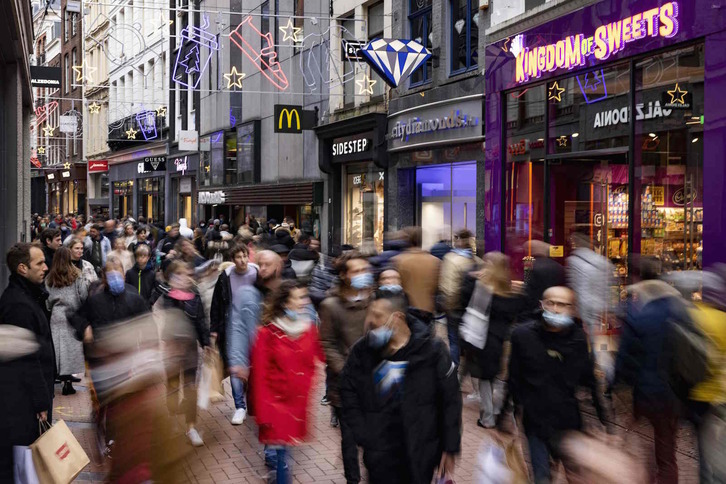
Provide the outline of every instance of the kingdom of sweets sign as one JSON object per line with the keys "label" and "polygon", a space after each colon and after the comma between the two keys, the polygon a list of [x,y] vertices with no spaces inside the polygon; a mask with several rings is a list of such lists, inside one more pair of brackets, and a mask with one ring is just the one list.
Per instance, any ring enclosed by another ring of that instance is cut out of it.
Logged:
{"label": "kingdom of sweets sign", "polygon": [[[516,67],[515,82],[519,84],[541,77],[542,73],[554,72],[560,69],[572,69],[579,66],[584,66],[588,57],[593,56],[599,61],[604,61],[612,55],[624,50],[628,44],[649,37],[673,38],[679,31],[678,15],[679,11],[678,2],[672,1],[658,7],[598,27],[592,36],[586,37],[581,33],[569,36],[553,44],[529,48],[525,47],[516,55]],[[524,43],[523,35],[519,42]]]}

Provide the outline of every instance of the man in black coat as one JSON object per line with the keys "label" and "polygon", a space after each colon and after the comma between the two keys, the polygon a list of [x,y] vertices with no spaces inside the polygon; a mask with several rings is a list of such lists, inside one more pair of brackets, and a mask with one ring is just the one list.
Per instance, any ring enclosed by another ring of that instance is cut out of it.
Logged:
{"label": "man in black coat", "polygon": [[39,437],[39,420],[52,422],[52,403],[55,372],[55,357],[46,302],[48,295],[43,286],[43,282],[47,269],[42,248],[25,243],[16,243],[8,252],[6,261],[11,274],[8,286],[0,298],[0,324],[22,328],[33,333],[38,345],[37,349],[24,355],[11,358],[0,357],[0,390],[4,394],[0,401],[0,482],[13,482],[13,445],[28,446]]}
{"label": "man in black coat", "polygon": [[49,272],[52,266],[53,257],[58,248],[60,248],[63,239],[60,230],[56,228],[49,228],[42,231],[40,237],[46,265]]}
{"label": "man in black coat", "polygon": [[550,288],[544,292],[541,304],[543,310],[537,319],[516,328],[512,334],[509,373],[509,388],[515,404],[523,408],[523,424],[529,447],[535,482],[550,482],[550,456],[557,458],[559,439],[566,431],[582,429],[582,419],[576,394],[579,385],[590,387],[594,404],[601,422],[606,425],[605,415],[599,397],[586,335],[580,322],[575,319],[575,294],[568,288],[559,286]]}
{"label": "man in black coat", "polygon": [[453,476],[454,456],[460,452],[462,404],[456,369],[443,342],[439,339],[431,337],[427,326],[407,311],[405,297],[380,290],[376,300],[370,304],[366,318],[367,335],[353,346],[342,374],[340,391],[343,405],[344,421],[350,426],[357,444],[364,449],[364,461],[372,483],[406,483],[429,484],[437,467],[439,475]]}
{"label": "man in black coat", "polygon": [[175,223],[171,225],[171,229],[168,233],[165,238],[160,241],[157,245],[156,249],[162,260],[165,260],[171,251],[174,250],[177,243],[180,238],[180,223]]}
{"label": "man in black coat", "polygon": [[524,301],[523,316],[530,317],[534,317],[540,308],[540,301],[544,292],[551,287],[566,285],[566,279],[564,267],[557,261],[549,257],[550,244],[540,241],[534,240],[525,244],[525,251],[529,251],[535,259],[527,281],[525,285],[525,294]]}

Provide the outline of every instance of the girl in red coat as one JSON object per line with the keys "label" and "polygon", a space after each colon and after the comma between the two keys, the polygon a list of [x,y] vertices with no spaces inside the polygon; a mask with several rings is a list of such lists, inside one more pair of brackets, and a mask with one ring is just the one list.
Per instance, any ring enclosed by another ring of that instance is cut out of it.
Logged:
{"label": "girl in red coat", "polygon": [[325,361],[311,309],[307,288],[293,281],[284,281],[268,299],[263,316],[264,325],[259,329],[251,354],[252,377],[251,382],[251,398],[259,430],[259,441],[277,452],[277,484],[289,484],[292,480],[286,461],[288,447],[299,444],[306,438],[308,431],[307,417],[310,393],[315,372],[315,360]]}

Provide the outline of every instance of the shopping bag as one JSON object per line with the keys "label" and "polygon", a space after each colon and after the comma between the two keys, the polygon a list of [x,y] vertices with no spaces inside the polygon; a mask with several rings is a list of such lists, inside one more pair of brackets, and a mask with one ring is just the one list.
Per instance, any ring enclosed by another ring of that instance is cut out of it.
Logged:
{"label": "shopping bag", "polygon": [[35,467],[40,483],[45,484],[67,484],[74,480],[83,469],[90,461],[87,455],[64,421],[60,420],[51,426],[46,423],[49,428],[30,446]]}
{"label": "shopping bag", "polygon": [[205,356],[199,376],[197,384],[197,406],[201,409],[207,409],[209,405],[212,382],[212,374],[213,370],[207,362],[207,357]]}
{"label": "shopping bag", "polygon": [[596,482],[604,484],[618,484],[624,482],[636,484],[648,482],[646,469],[630,453],[626,453],[620,446],[615,446],[580,432],[573,431],[565,435],[561,440],[559,447],[562,458],[571,468],[576,470],[577,476],[585,482]]}
{"label": "shopping bag", "polygon": [[222,383],[224,376],[223,366],[219,351],[215,344],[213,349],[210,353],[210,363],[212,371],[211,375],[210,400],[212,402],[217,402],[225,399],[224,391]]}
{"label": "shopping bag", "polygon": [[489,316],[492,297],[490,292],[479,282],[477,282],[474,292],[463,316],[459,330],[462,339],[473,346],[481,350],[485,347],[488,334],[489,324]]}
{"label": "shopping bag", "polygon": [[32,449],[28,446],[14,446],[13,449],[14,473],[14,484],[40,484],[35,468]]}
{"label": "shopping bag", "polygon": [[515,439],[507,444],[497,439],[493,438],[483,444],[478,454],[475,466],[475,482],[482,484],[527,484],[528,478],[526,467],[522,453]]}

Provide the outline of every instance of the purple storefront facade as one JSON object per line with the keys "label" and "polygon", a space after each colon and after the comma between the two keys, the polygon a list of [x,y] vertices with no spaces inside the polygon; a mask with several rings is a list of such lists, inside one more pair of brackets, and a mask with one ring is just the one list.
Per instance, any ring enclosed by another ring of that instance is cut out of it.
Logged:
{"label": "purple storefront facade", "polygon": [[622,274],[629,273],[628,254],[653,255],[673,270],[705,268],[726,258],[726,1],[720,0],[605,0],[486,47],[485,156],[486,183],[482,190],[485,198],[484,231],[486,251],[500,250],[511,256],[517,274],[523,258],[531,255],[523,241],[543,240],[555,246],[554,257],[567,257],[574,231],[590,237],[591,246],[612,259]]}

